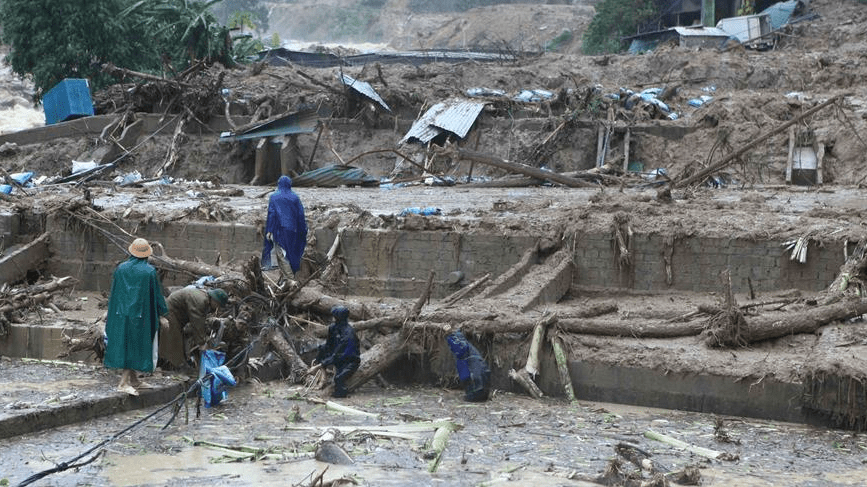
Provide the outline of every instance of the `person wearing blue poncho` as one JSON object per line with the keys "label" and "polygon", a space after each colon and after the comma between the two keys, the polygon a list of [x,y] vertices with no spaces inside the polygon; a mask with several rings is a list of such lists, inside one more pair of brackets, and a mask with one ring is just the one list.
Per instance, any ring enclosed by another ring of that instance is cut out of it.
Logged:
{"label": "person wearing blue poncho", "polygon": [[460,381],[465,387],[465,400],[472,402],[482,402],[487,400],[489,395],[490,369],[476,348],[469,343],[461,331],[454,331],[446,336],[446,340],[456,360],[456,367]]}
{"label": "person wearing blue poncho", "polygon": [[316,360],[324,367],[334,365],[335,369],[333,397],[340,398],[345,397],[349,394],[345,382],[358,368],[360,364],[360,353],[358,341],[355,329],[348,323],[349,311],[345,306],[334,306],[331,311],[335,321],[328,327],[328,336],[325,344],[319,346]]}
{"label": "person wearing blue poncho", "polygon": [[298,272],[306,245],[306,241],[308,229],[303,206],[299,198],[292,190],[292,181],[290,177],[284,175],[279,178],[277,185],[277,191],[270,196],[265,227],[265,238],[261,261],[262,267],[267,269],[272,267],[271,258],[271,252],[274,244],[276,244],[278,253],[283,250],[294,274]]}

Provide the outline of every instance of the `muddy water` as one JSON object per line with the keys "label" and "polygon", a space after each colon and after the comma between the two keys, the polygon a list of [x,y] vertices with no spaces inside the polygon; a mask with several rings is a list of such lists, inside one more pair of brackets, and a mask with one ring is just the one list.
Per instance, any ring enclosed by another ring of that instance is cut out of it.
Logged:
{"label": "muddy water", "polygon": [[[298,397],[303,390],[278,383],[248,384],[231,391],[228,401],[215,408],[203,409],[201,418],[195,419],[195,406],[190,402],[189,422],[184,422],[185,410],[167,430],[160,429],[168,418],[163,414],[110,444],[105,455],[89,465],[49,476],[35,485],[151,486],[212,485],[305,485],[326,467],[325,482],[345,476],[368,486],[589,485],[581,481],[596,478],[616,455],[613,447],[619,442],[630,442],[650,453],[655,464],[672,471],[695,465],[700,469],[703,486],[863,486],[867,477],[867,439],[845,431],[818,429],[802,425],[728,417],[721,418],[731,442],[716,441],[714,427],[716,417],[702,414],[586,402],[569,403],[551,399],[537,401],[518,395],[497,392],[490,402],[480,405],[461,402],[461,391],[433,388],[366,388],[340,403],[377,416],[343,414]],[[0,442],[2,474],[13,486],[30,475],[78,455],[151,411],[138,411]],[[336,442],[355,460],[353,465],[330,465],[310,458],[318,440],[330,427]],[[451,434],[436,472],[430,474],[431,457],[429,453],[433,430],[427,422],[448,418],[461,428]],[[732,455],[736,460],[709,460],[643,436],[650,429],[693,445]],[[214,445],[255,447],[271,454],[271,458],[237,459],[238,451],[221,449]]]}

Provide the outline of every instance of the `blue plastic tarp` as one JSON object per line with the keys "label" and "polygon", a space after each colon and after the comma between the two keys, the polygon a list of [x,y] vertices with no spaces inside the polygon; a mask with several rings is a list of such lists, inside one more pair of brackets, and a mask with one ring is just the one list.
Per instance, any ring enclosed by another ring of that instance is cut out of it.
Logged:
{"label": "blue plastic tarp", "polygon": [[767,8],[760,13],[763,14],[768,14],[770,26],[772,30],[777,30],[787,23],[792,16],[799,2],[798,0],[790,0],[792,1],[779,2]]}

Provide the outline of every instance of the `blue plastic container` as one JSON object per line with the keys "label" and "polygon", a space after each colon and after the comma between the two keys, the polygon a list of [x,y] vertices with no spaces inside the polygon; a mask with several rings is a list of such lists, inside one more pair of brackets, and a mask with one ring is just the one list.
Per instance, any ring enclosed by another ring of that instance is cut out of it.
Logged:
{"label": "blue plastic container", "polygon": [[70,120],[77,118],[94,115],[93,105],[90,92],[88,80],[68,78],[61,81],[44,95],[42,101],[47,125]]}

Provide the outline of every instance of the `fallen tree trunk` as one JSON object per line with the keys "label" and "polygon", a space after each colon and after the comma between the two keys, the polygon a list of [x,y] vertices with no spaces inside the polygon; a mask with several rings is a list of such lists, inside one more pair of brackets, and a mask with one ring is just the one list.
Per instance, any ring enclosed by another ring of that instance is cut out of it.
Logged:
{"label": "fallen tree trunk", "polygon": [[573,401],[576,399],[572,382],[568,367],[568,357],[562,340],[559,335],[554,334],[549,339],[552,346],[558,370],[566,397],[569,401]]}
{"label": "fallen tree trunk", "polygon": [[623,320],[614,321],[604,320],[560,319],[558,326],[564,332],[606,336],[618,336],[640,338],[670,338],[699,335],[705,328],[705,322],[699,320],[687,322],[671,322],[667,321],[649,322],[638,320],[629,321]]}
{"label": "fallen tree trunk", "polygon": [[361,355],[361,363],[358,370],[347,380],[346,386],[351,392],[387,368],[399,357],[405,352],[412,327],[407,322],[416,318],[430,295],[435,273],[431,271],[427,282],[427,286],[425,290],[416,302],[412,309],[408,310],[404,318],[403,325],[400,330],[389,335]]}
{"label": "fallen tree trunk", "polygon": [[854,296],[863,296],[865,283],[865,270],[867,270],[867,241],[859,241],[852,253],[840,268],[838,275],[830,285],[823,291],[819,295],[817,301],[822,305],[830,304]]}
{"label": "fallen tree trunk", "polygon": [[740,326],[738,337],[733,336],[727,328],[717,327],[707,330],[706,345],[714,347],[731,347],[789,335],[814,332],[819,328],[832,322],[855,317],[867,313],[867,301],[856,298],[825,306],[818,306],[811,309],[803,309],[780,316],[753,318]]}
{"label": "fallen tree trunk", "polygon": [[442,303],[447,306],[452,304],[456,302],[472,292],[479,287],[485,283],[490,277],[490,273],[488,273],[483,276],[472,283],[459,290],[443,299]]}
{"label": "fallen tree trunk", "polygon": [[18,288],[13,288],[6,293],[0,294],[0,299],[7,297],[13,299],[17,299],[42,293],[52,293],[58,290],[71,287],[79,281],[69,275],[61,278],[53,278],[51,281],[26,287]]}
{"label": "fallen tree trunk", "polygon": [[267,342],[278,356],[289,366],[290,370],[289,381],[296,384],[303,383],[309,367],[297,354],[292,346],[285,338],[281,329],[275,326],[270,328],[265,338]]}
{"label": "fallen tree trunk", "polygon": [[459,148],[453,146],[442,151],[447,152],[453,151],[460,159],[465,159],[499,168],[514,173],[520,174],[561,184],[570,187],[590,187],[597,188],[598,185],[550,171],[546,171],[522,164],[512,163],[492,155],[470,150]]}
{"label": "fallen tree trunk", "polygon": [[313,286],[307,286],[297,292],[292,298],[290,303],[294,308],[309,309],[318,313],[329,314],[332,307],[337,305],[346,306],[349,310],[351,320],[364,320],[376,315],[373,310],[360,303],[348,302],[325,294]]}
{"label": "fallen tree trunk", "polygon": [[381,341],[365,352],[361,354],[361,363],[358,369],[347,381],[346,386],[351,391],[356,389],[391,365],[395,360],[405,353],[406,347],[406,341],[401,332],[396,332],[387,336]]}
{"label": "fallen tree trunk", "polygon": [[525,369],[517,371],[510,369],[508,373],[509,377],[516,381],[520,385],[533,397],[537,399],[542,398],[543,393],[533,381]]}
{"label": "fallen tree trunk", "polygon": [[23,298],[14,302],[0,306],[0,314],[8,313],[15,310],[32,306],[35,304],[42,303],[47,301],[53,296],[49,293],[45,292],[40,294],[23,296]]}

